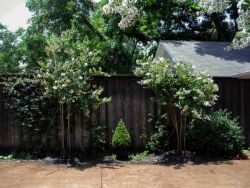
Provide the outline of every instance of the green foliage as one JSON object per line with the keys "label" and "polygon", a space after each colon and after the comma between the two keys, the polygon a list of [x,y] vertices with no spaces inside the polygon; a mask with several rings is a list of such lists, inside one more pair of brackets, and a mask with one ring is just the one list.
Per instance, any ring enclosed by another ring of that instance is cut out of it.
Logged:
{"label": "green foliage", "polygon": [[130,158],[135,161],[141,160],[142,159],[148,156],[149,155],[149,151],[144,151],[142,152],[130,155],[129,158]]}
{"label": "green foliage", "polygon": [[218,91],[218,87],[211,78],[206,75],[202,73],[195,73],[191,66],[189,64],[181,62],[179,63],[170,63],[169,60],[162,59],[155,60],[151,57],[143,59],[137,62],[137,67],[135,73],[137,76],[142,78],[139,83],[146,88],[151,89],[154,93],[154,98],[159,104],[168,106],[168,111],[170,118],[171,123],[174,127],[176,131],[177,147],[177,152],[180,153],[185,142],[185,133],[187,122],[187,117],[191,117],[199,119],[210,119],[206,112],[211,106],[215,104],[218,96],[214,94]]}
{"label": "green foliage", "polygon": [[13,159],[13,155],[11,154],[9,155],[0,155],[0,160],[12,160]]}
{"label": "green foliage", "polygon": [[95,154],[95,155],[99,153],[99,152],[103,152],[105,148],[106,141],[105,140],[105,126],[100,124],[93,124],[95,125],[91,125],[88,131],[89,131],[89,141],[87,149],[87,153],[91,154],[91,155]]}
{"label": "green foliage", "polygon": [[23,152],[22,150],[22,152],[14,150],[13,151],[2,155],[0,155],[0,161],[3,160],[32,160],[37,158],[32,154],[28,152]]}
{"label": "green foliage", "polygon": [[49,117],[51,112],[51,106],[53,106],[52,102],[43,97],[43,88],[36,82],[31,78],[17,78],[13,77],[15,78],[11,78],[4,82],[4,93],[6,93],[8,97],[6,104],[6,108],[14,110],[15,114],[17,118],[22,124],[24,126],[31,128],[35,132],[39,132],[41,128],[39,125],[41,126],[47,123]]}
{"label": "green foliage", "polygon": [[244,142],[244,137],[242,133],[242,129],[239,126],[238,119],[232,117],[232,114],[225,110],[218,110],[220,111],[213,112],[211,116],[211,121],[197,120],[193,120],[190,127],[190,139],[191,149],[199,153],[199,154],[209,156],[207,157],[219,158],[223,157],[228,158],[232,157],[241,152]]}
{"label": "green foliage", "polygon": [[53,34],[59,36],[62,32],[67,30],[71,28],[72,24],[75,22],[83,24],[89,26],[88,17],[91,10],[93,6],[92,1],[88,0],[81,0],[77,1],[73,0],[64,1],[58,0],[27,0],[26,5],[32,13],[31,24],[37,27],[42,33],[45,32],[49,34]]}
{"label": "green foliage", "polygon": [[242,150],[242,154],[245,155],[247,155],[250,160],[250,151],[248,150]]}
{"label": "green foliage", "polygon": [[129,148],[131,145],[131,138],[129,133],[127,129],[123,120],[121,119],[118,124],[114,132],[112,139],[112,146],[115,148]]}
{"label": "green foliage", "polygon": [[152,127],[152,132],[146,140],[147,141],[146,148],[151,151],[157,154],[166,152],[169,147],[169,132],[166,125],[162,124],[159,120],[153,117],[150,117],[148,121]]}
{"label": "green foliage", "polygon": [[38,148],[42,144],[36,136],[45,135],[51,123],[52,119],[54,119],[56,115],[56,111],[55,102],[43,97],[44,90],[33,78],[23,77],[17,78],[13,77],[6,80],[4,83],[3,92],[7,95],[7,99],[5,103],[5,107],[14,113],[16,119],[26,128],[23,130],[27,131],[28,135],[27,145],[31,148],[34,147]]}
{"label": "green foliage", "polygon": [[111,159],[113,160],[111,161],[116,161],[117,159],[117,155],[116,154],[112,154]]}
{"label": "green foliage", "polygon": [[20,72],[21,71],[21,67],[20,63],[23,63],[22,59],[22,55],[19,49],[20,44],[20,40],[19,40],[23,33],[23,30],[21,29],[15,32],[12,32],[10,31],[4,26],[0,23],[0,73]]}
{"label": "green foliage", "polygon": [[19,46],[19,50],[22,56],[23,61],[24,65],[21,70],[28,73],[36,71],[39,67],[39,62],[43,62],[46,60],[47,56],[45,50],[45,49],[48,44],[48,36],[45,35],[41,32],[31,27],[29,27],[20,39],[21,41]]}
{"label": "green foliage", "polygon": [[[215,30],[216,33],[223,33],[217,37],[216,40],[225,40],[230,41],[234,34],[234,29],[231,25],[226,19],[227,15],[222,13],[219,15],[217,21],[210,16],[212,15],[201,13],[197,2],[190,0],[162,0],[152,1],[139,0],[131,2],[135,2],[135,8],[139,10],[140,12],[135,23],[134,20],[128,19],[128,22],[132,21],[133,25],[132,27],[126,29],[126,35],[130,36],[134,36],[137,40],[145,42],[145,40],[148,41],[157,40],[155,41],[164,40],[212,40],[212,34]],[[113,24],[115,22],[117,27],[121,19],[114,15],[111,19]],[[122,12],[123,16],[127,14],[132,14],[128,11],[126,11],[127,3],[124,4],[125,11]],[[226,14],[235,14],[235,12],[231,11]],[[205,19],[200,20],[201,17]],[[110,14],[113,14],[112,10]]]}

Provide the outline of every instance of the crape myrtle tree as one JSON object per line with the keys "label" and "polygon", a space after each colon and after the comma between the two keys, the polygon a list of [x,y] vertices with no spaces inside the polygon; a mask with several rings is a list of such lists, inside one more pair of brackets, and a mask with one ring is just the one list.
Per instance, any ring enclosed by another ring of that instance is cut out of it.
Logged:
{"label": "crape myrtle tree", "polygon": [[154,93],[154,99],[162,105],[167,106],[168,110],[168,114],[170,118],[171,122],[175,129],[176,135],[177,145],[176,149],[177,153],[181,153],[185,147],[185,133],[188,117],[200,119],[205,119],[209,120],[210,118],[207,112],[210,107],[215,104],[217,97],[216,92],[218,91],[218,87],[210,77],[203,73],[195,73],[189,64],[183,63],[183,62],[174,64],[164,59],[155,60],[151,58],[146,58],[137,62],[138,66],[135,71],[136,76],[141,77],[140,84],[146,88],[151,89]]}
{"label": "crape myrtle tree", "polygon": [[[100,96],[102,93],[103,89],[93,84],[91,76],[96,75],[104,74],[99,67],[99,62],[98,51],[92,51],[89,47],[89,41],[87,37],[83,42],[79,37],[77,30],[71,29],[63,32],[61,37],[50,38],[48,47],[46,48],[47,56],[46,61],[40,63],[41,68],[38,71],[37,78],[45,89],[44,96],[58,100],[60,111],[60,133],[59,131],[61,146],[61,154],[65,159],[66,155],[70,158],[71,144],[70,139],[71,125],[71,121],[70,119],[74,109],[79,109],[84,110],[86,115],[88,115],[90,110],[103,103],[109,100]],[[65,119],[67,119],[67,123],[65,123]],[[64,140],[66,135],[66,141]]]}

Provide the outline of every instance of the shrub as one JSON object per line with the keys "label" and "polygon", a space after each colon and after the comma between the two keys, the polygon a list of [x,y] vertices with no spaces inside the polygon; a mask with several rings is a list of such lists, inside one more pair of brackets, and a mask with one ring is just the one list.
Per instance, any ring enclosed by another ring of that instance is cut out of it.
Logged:
{"label": "shrub", "polygon": [[117,159],[117,155],[116,154],[112,154],[111,159],[112,161],[116,161]]}
{"label": "shrub", "polygon": [[226,110],[219,110],[211,114],[211,121],[193,120],[190,127],[190,139],[191,149],[199,153],[199,154],[214,158],[229,158],[241,152],[244,142],[244,137],[242,133],[242,129],[240,128],[238,123],[237,118],[233,118],[231,113]]}
{"label": "shrub", "polygon": [[87,153],[92,155],[104,151],[106,142],[105,139],[104,132],[105,134],[105,126],[100,124],[93,124],[89,129],[89,141],[87,149]]}
{"label": "shrub", "polygon": [[131,145],[131,138],[129,133],[127,129],[123,120],[121,119],[118,124],[113,135],[112,140],[112,146],[115,148],[129,148]]}
{"label": "shrub", "polygon": [[152,117],[148,120],[149,122],[153,128],[152,133],[147,140],[146,148],[151,151],[158,154],[161,153],[166,152],[169,147],[169,141],[168,136],[169,138],[169,132],[166,125],[163,125],[160,121],[153,117]]}
{"label": "shrub", "polygon": [[13,159],[13,155],[11,154],[9,155],[0,155],[0,160],[12,160]]}
{"label": "shrub", "polygon": [[[5,80],[3,90],[7,97],[4,103],[6,109],[14,112],[15,117],[18,121],[24,128],[24,131],[28,134],[24,139],[26,149],[30,152],[34,152],[36,150],[42,153],[41,150],[45,148],[45,142],[47,138],[47,134],[52,126],[52,122],[56,121],[57,109],[56,102],[50,99],[43,97],[44,88],[38,83],[34,79],[28,77],[12,77]],[[42,135],[43,139],[39,139]]]}
{"label": "shrub", "polygon": [[135,161],[141,160],[142,159],[148,156],[149,155],[149,151],[143,151],[143,152],[130,155],[129,158],[130,158]]}

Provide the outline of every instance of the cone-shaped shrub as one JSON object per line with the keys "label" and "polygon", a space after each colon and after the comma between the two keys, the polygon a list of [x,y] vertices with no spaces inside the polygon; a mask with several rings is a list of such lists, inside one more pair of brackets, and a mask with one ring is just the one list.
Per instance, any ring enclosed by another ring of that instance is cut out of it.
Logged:
{"label": "cone-shaped shrub", "polygon": [[131,145],[131,138],[129,133],[127,129],[123,120],[121,119],[118,124],[113,135],[112,140],[112,146],[115,148],[129,148]]}

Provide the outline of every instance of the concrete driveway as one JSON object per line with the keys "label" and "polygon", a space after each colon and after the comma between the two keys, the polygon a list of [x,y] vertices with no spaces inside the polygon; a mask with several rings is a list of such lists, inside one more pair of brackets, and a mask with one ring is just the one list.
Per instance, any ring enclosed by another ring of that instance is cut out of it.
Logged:
{"label": "concrete driveway", "polygon": [[164,188],[178,188],[182,187],[187,188],[250,188],[250,161],[225,161],[227,162],[222,162],[202,164],[169,165],[104,165],[102,164],[88,167],[83,169],[71,168],[67,168],[66,166],[46,165],[34,163],[1,162],[0,163],[0,188],[83,188]]}

